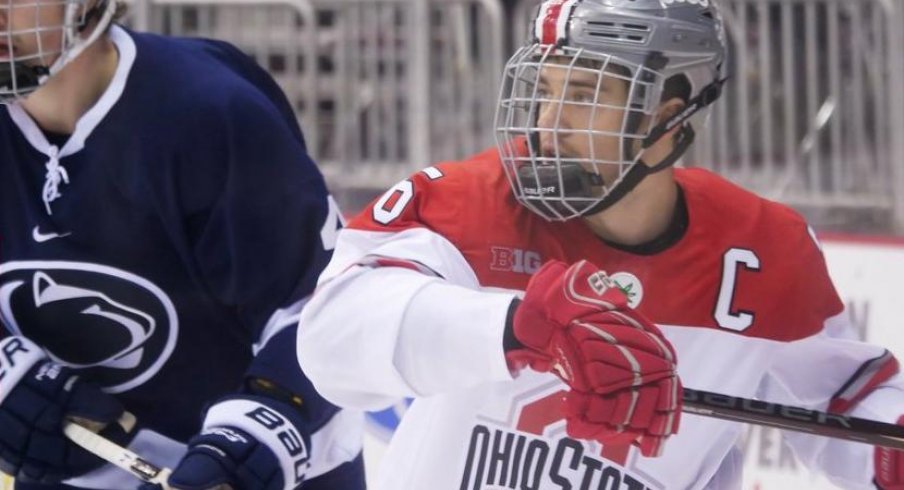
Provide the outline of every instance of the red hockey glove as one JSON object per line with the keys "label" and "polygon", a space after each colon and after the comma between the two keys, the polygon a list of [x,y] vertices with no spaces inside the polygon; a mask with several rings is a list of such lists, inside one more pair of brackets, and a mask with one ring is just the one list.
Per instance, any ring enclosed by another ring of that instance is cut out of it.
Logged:
{"label": "red hockey glove", "polygon": [[[880,447],[876,447],[874,455],[875,461],[875,484],[881,490],[904,490],[904,451],[900,451],[888,448]],[[904,425],[904,415],[897,420],[897,425]]]}
{"label": "red hockey glove", "polygon": [[674,350],[656,326],[628,306],[626,297],[603,272],[588,262],[581,261],[568,268],[564,263],[552,261],[546,264],[535,274],[528,285],[525,297],[511,316],[509,327],[517,340],[524,348],[510,350],[507,355],[510,365],[516,368],[529,364],[534,370],[555,372],[572,388],[579,391],[604,394],[674,376],[676,358]]}
{"label": "red hockey glove", "polygon": [[577,439],[596,440],[605,445],[622,445],[633,444],[638,446],[645,457],[660,456],[663,444],[667,437],[677,432],[679,428],[682,387],[677,375],[641,387],[625,389],[608,395],[590,394],[572,390],[566,394],[563,409],[567,423],[566,428],[569,436]]}
{"label": "red hockey glove", "polygon": [[676,358],[673,348],[655,325],[627,306],[627,298],[605,275],[589,262],[583,261],[568,267],[560,262],[549,262],[530,280],[524,300],[510,316],[513,335],[522,347],[508,350],[507,358],[514,369],[530,365],[534,370],[554,372],[572,388],[566,400],[565,411],[570,436],[585,439],[595,439],[607,444],[624,444],[635,442],[646,456],[657,455],[663,439],[677,431],[681,404],[681,388],[676,373]]}

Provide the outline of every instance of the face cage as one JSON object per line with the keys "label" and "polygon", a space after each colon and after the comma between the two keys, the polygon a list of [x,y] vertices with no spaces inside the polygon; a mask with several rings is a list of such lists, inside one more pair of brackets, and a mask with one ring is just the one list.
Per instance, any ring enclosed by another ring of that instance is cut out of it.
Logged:
{"label": "face cage", "polygon": [[[664,81],[663,74],[615,56],[589,52],[584,49],[535,44],[520,49],[506,64],[496,117],[496,138],[502,161],[515,196],[521,203],[547,220],[563,221],[584,215],[598,205],[620,185],[630,170],[641,161],[644,152],[641,145],[649,130],[639,128],[645,116],[650,118],[645,128],[655,127],[657,123],[655,115]],[[600,89],[606,78],[627,84],[627,99],[620,101],[602,100]],[[565,83],[557,93],[542,93],[539,89],[541,75],[552,70],[563,70]],[[618,128],[598,128],[593,125],[600,111],[622,111]],[[584,85],[595,85],[593,100],[575,100],[570,84],[579,77]],[[566,154],[560,147],[561,138],[578,139],[577,135],[584,135],[584,155]],[[562,120],[566,111],[589,111],[586,127],[572,127]],[[618,150],[615,156],[598,155],[593,144],[601,138],[615,139]],[[555,122],[539,125],[540,114],[546,104],[554,104]],[[553,152],[544,155],[539,145],[540,135],[549,132],[553,143]]]}
{"label": "face cage", "polygon": [[[40,0],[6,0],[5,8],[7,19],[14,19],[25,10],[33,10],[34,25],[27,27],[13,26],[9,20],[3,41],[9,49],[9,58],[0,59],[0,103],[8,103],[24,97],[38,89],[52,75],[56,73],[102,34],[111,20],[116,9],[115,2],[111,0],[107,2],[96,27],[88,38],[82,40],[80,33],[89,11],[84,8],[84,0],[58,0],[54,1]],[[62,24],[41,25],[42,11],[62,7],[64,10]],[[44,38],[47,34],[59,31],[59,42],[49,45]],[[34,52],[17,52],[23,42],[36,45]]]}

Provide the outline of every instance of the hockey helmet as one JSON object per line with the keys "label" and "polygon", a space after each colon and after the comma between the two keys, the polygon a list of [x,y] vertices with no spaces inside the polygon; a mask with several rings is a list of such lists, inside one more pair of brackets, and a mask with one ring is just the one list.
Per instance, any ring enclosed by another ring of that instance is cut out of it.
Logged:
{"label": "hockey helmet", "polygon": [[[530,27],[529,39],[510,59],[505,67],[495,120],[497,146],[516,199],[548,220],[565,220],[603,211],[633,189],[646,175],[674,164],[694,139],[694,128],[705,120],[705,108],[720,96],[727,48],[722,19],[713,0],[545,0],[539,6]],[[672,154],[658,162],[643,163],[644,151],[677,126]],[[656,114],[665,94],[672,98],[674,86],[681,87],[684,108],[659,121]],[[616,103],[601,95],[603,85],[618,79],[626,88],[625,96]],[[616,127],[601,129],[592,121],[606,110],[618,116]],[[557,71],[565,87],[553,93],[544,88],[544,76]],[[571,137],[589,147],[588,151],[576,152],[560,148],[559,140]],[[608,138],[617,150],[608,155],[593,152],[594,140]],[[562,121],[564,112],[583,111],[582,125]],[[576,97],[569,83],[596,88]],[[542,149],[540,139],[550,142]]]}

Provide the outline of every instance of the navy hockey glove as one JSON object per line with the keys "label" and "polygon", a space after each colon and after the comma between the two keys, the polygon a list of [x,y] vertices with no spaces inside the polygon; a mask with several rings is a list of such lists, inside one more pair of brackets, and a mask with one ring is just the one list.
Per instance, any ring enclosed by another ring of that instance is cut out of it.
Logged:
{"label": "navy hockey glove", "polygon": [[74,375],[72,370],[49,361],[40,347],[24,337],[8,337],[0,341],[0,470],[24,482],[55,483],[67,478],[83,474],[104,464],[102,460],[70,442],[62,433],[62,425],[67,417],[75,417],[107,427],[100,433],[113,441],[125,441],[126,432],[115,422],[124,411],[118,400]]}
{"label": "navy hockey glove", "polygon": [[[279,490],[294,489],[302,483],[309,465],[309,436],[299,427],[304,427],[301,411],[287,403],[257,395],[236,395],[219,401],[208,410],[201,433],[190,440],[187,453],[173,471],[169,481],[171,488],[186,490],[203,490],[225,485],[244,490]],[[156,488],[145,485],[144,489]]]}

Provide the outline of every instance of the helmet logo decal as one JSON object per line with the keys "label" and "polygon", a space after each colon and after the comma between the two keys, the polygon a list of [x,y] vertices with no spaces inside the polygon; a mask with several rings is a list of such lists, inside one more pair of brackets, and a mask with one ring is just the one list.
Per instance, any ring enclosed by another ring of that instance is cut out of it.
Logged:
{"label": "helmet logo decal", "polygon": [[554,45],[560,40],[565,39],[567,35],[567,24],[575,5],[581,0],[550,0],[543,3],[541,6],[536,19],[535,32],[536,37],[541,44],[550,45]]}

